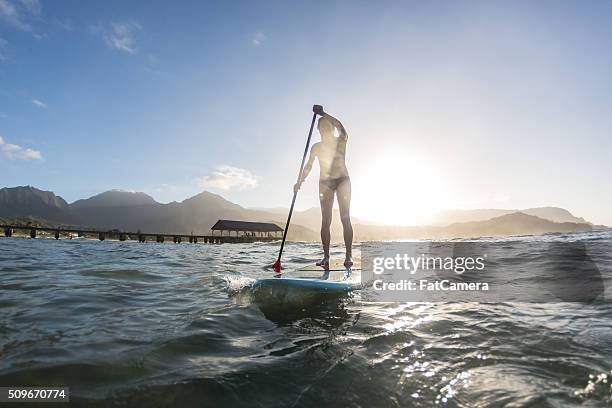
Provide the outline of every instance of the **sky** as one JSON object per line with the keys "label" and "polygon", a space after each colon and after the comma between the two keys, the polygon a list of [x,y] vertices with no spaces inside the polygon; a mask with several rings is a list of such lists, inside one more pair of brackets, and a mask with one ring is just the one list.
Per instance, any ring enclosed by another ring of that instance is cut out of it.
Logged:
{"label": "sky", "polygon": [[[437,211],[454,208],[517,208],[558,205],[592,222],[612,225],[612,136],[612,2],[488,1],[377,2],[373,1],[245,2],[78,1],[0,0],[0,186],[30,185],[54,192],[70,202],[112,189],[145,192],[161,202],[181,201],[206,189],[247,207],[289,207],[315,102],[342,121],[349,133],[347,164],[352,180],[352,215],[365,219],[393,224],[423,224]],[[317,167],[299,192],[296,208],[304,209],[318,205]]]}

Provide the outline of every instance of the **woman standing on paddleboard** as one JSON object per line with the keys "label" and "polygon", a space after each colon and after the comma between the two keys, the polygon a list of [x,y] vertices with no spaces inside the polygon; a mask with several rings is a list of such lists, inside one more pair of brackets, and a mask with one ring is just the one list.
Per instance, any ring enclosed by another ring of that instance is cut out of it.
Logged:
{"label": "woman standing on paddleboard", "polygon": [[[324,254],[323,259],[317,263],[318,266],[329,267],[330,257],[330,233],[334,196],[337,196],[346,250],[344,266],[349,267],[353,265],[352,258],[352,248],[353,232],[350,217],[351,183],[345,161],[347,139],[348,135],[342,123],[337,119],[323,111],[322,107],[317,107],[316,113],[321,116],[318,122],[318,130],[321,136],[321,141],[312,146],[307,163],[300,179],[294,186],[294,192],[298,190],[311,171],[315,158],[318,158],[320,170],[319,189],[319,195],[322,215],[321,236]],[[338,137],[334,136],[337,129]]]}

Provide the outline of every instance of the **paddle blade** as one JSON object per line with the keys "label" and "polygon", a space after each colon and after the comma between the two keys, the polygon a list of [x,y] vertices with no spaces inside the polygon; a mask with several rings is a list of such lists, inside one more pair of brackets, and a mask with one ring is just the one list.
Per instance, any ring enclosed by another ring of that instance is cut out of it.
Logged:
{"label": "paddle blade", "polygon": [[276,262],[272,265],[272,269],[273,268],[275,272],[280,273],[281,269],[281,265],[280,258],[278,258]]}

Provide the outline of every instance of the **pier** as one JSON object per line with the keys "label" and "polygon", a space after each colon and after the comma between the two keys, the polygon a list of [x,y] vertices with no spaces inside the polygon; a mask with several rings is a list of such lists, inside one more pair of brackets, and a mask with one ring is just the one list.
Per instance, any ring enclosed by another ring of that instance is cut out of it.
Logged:
{"label": "pier", "polygon": [[[213,227],[210,235],[183,234],[161,233],[126,232],[115,229],[110,230],[54,227],[47,227],[16,225],[0,225],[0,230],[5,237],[12,237],[15,232],[22,232],[18,235],[34,239],[40,236],[50,237],[57,240],[79,238],[97,239],[101,241],[108,239],[121,241],[154,242],[158,243],[171,242],[177,244],[184,242],[193,244],[200,243],[214,244],[233,243],[246,243],[260,241],[273,241],[279,239],[278,233],[284,230],[275,224],[238,221],[219,220]],[[230,223],[231,228],[222,228],[226,223]],[[219,234],[214,233],[219,230]]]}

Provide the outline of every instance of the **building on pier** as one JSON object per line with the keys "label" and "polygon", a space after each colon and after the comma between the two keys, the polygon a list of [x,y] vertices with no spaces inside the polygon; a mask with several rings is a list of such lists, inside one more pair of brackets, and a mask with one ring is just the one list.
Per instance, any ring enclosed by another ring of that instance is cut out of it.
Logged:
{"label": "building on pier", "polygon": [[225,231],[230,237],[233,231],[235,236],[254,237],[278,237],[278,234],[283,232],[283,229],[274,223],[254,222],[227,220],[218,220],[211,228],[213,234],[214,236],[215,231],[219,231],[219,233],[222,237]]}

